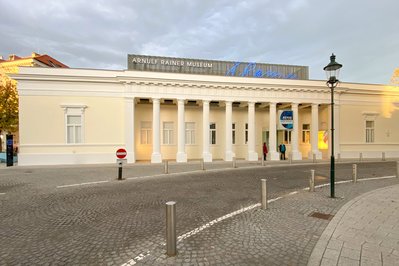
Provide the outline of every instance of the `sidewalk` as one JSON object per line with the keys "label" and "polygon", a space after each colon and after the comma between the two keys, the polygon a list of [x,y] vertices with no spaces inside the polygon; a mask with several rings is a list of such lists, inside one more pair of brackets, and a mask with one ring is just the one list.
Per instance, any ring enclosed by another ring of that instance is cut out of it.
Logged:
{"label": "sidewalk", "polygon": [[399,184],[379,189],[361,195],[345,204],[338,212],[324,231],[313,251],[308,264],[309,266],[318,265],[399,265]]}

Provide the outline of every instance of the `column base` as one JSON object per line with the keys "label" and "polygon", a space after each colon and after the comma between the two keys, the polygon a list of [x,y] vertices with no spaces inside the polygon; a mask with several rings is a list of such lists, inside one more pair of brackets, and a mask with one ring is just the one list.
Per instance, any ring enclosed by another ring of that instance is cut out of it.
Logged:
{"label": "column base", "polygon": [[203,158],[204,162],[212,162],[212,154],[208,152],[204,153],[203,154]]}
{"label": "column base", "polygon": [[225,161],[233,161],[234,156],[235,158],[235,153],[231,151],[226,151],[225,156]]}
{"label": "column base", "polygon": [[176,156],[176,162],[187,162],[187,154],[183,152],[178,152]]}
{"label": "column base", "polygon": [[258,154],[255,152],[248,152],[247,159],[249,161],[258,161]]}
{"label": "column base", "polygon": [[292,160],[302,160],[302,156],[301,152],[297,151],[292,151]]}
{"label": "column base", "polygon": [[268,159],[272,161],[276,161],[280,160],[280,155],[279,153],[275,151],[272,151],[268,153]]}
{"label": "column base", "polygon": [[162,163],[162,155],[159,153],[152,153],[151,158],[151,163]]}
{"label": "column base", "polygon": [[308,159],[313,159],[313,154],[317,155],[316,156],[317,161],[318,160],[322,159],[322,153],[318,150],[314,150],[316,151],[309,151],[308,155]]}

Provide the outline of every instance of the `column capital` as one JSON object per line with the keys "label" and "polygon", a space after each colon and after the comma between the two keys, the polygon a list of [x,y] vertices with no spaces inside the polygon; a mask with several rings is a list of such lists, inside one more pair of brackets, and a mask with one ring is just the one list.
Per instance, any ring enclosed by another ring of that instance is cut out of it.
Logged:
{"label": "column capital", "polygon": [[159,103],[160,102],[160,98],[152,98],[153,103],[156,102],[154,103]]}
{"label": "column capital", "polygon": [[228,105],[232,105],[233,102],[231,101],[225,101],[225,105],[227,106]]}
{"label": "column capital", "polygon": [[202,100],[202,103],[205,104],[209,104],[210,102],[210,100]]}
{"label": "column capital", "polygon": [[184,104],[185,103],[185,99],[177,99],[178,104]]}
{"label": "column capital", "polygon": [[248,101],[248,105],[251,106],[255,106],[255,103],[257,102],[253,101]]}
{"label": "column capital", "polygon": [[299,104],[300,103],[292,102],[291,105],[292,107],[296,107],[297,108]]}

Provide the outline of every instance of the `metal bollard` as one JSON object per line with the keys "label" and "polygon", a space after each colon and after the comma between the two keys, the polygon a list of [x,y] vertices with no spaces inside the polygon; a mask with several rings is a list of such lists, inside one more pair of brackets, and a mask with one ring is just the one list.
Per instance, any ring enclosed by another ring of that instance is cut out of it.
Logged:
{"label": "metal bollard", "polygon": [[397,161],[397,170],[396,177],[399,178],[399,161]]}
{"label": "metal bollard", "polygon": [[200,164],[201,170],[205,170],[205,165],[203,157],[200,161]]}
{"label": "metal bollard", "polygon": [[363,155],[361,151],[359,154],[359,161],[361,162],[363,158]]}
{"label": "metal bollard", "polygon": [[237,168],[236,161],[236,157],[233,157],[232,166],[233,168]]}
{"label": "metal bollard", "polygon": [[316,154],[313,154],[313,163],[316,163]]}
{"label": "metal bollard", "polygon": [[315,190],[315,170],[312,169],[311,172],[311,176],[309,180],[309,190],[310,192],[314,192]]}
{"label": "metal bollard", "polygon": [[268,204],[267,201],[267,183],[266,185],[267,180],[265,179],[261,179],[261,207],[263,210],[267,209],[268,206],[266,205]]}
{"label": "metal bollard", "polygon": [[170,173],[169,172],[168,160],[164,160],[164,173],[166,174]]}
{"label": "metal bollard", "polygon": [[166,243],[167,255],[170,256],[175,256],[177,252],[176,251],[176,207],[175,209],[176,202],[172,201],[166,203]]}
{"label": "metal bollard", "polygon": [[385,156],[385,152],[382,152],[382,161],[385,161],[386,160]]}
{"label": "metal bollard", "polygon": [[353,169],[352,174],[352,178],[354,183],[357,183],[357,165],[355,164],[353,164],[352,167],[353,168],[352,171]]}
{"label": "metal bollard", "polygon": [[122,180],[122,162],[120,162],[122,161],[118,162],[118,180]]}

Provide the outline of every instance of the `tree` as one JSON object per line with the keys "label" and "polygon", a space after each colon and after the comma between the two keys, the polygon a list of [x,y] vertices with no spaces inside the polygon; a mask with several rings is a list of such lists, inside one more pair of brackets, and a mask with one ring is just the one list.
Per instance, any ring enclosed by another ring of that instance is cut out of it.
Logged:
{"label": "tree", "polygon": [[[18,96],[16,86],[16,81],[12,80],[4,74],[0,74],[0,136],[4,132],[14,133],[18,131]],[[2,151],[2,143],[0,140],[0,151]]]}

